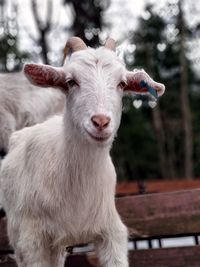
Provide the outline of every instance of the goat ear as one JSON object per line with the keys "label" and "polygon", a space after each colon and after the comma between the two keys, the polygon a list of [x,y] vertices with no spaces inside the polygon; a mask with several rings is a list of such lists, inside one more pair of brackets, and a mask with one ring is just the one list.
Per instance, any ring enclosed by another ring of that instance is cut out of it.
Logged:
{"label": "goat ear", "polygon": [[59,70],[50,66],[37,64],[26,64],[24,67],[24,72],[29,81],[33,84],[37,86],[44,87],[56,87],[62,89],[67,89],[67,86],[65,82],[65,75],[63,71],[61,70]]}
{"label": "goat ear", "polygon": [[139,70],[136,70],[132,72],[127,72],[127,78],[126,76],[127,81],[125,86],[124,87],[124,91],[127,92],[132,92],[138,94],[150,94],[154,96],[155,98],[159,97],[164,94],[165,88],[165,87],[163,84],[156,82],[143,70],[137,71]]}

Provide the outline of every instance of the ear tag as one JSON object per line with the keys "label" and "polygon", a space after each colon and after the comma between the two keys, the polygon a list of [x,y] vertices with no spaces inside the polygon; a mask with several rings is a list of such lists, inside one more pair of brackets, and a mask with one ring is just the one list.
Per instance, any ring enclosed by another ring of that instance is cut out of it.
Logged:
{"label": "ear tag", "polygon": [[149,85],[148,84],[148,83],[143,80],[140,82],[140,87],[142,88],[146,88],[149,93],[156,99],[158,98],[157,92],[154,88]]}
{"label": "ear tag", "polygon": [[146,82],[144,80],[140,82],[140,87],[142,88],[146,88],[151,95],[149,97],[148,105],[152,108],[156,107],[157,103],[158,95],[157,96],[157,91]]}

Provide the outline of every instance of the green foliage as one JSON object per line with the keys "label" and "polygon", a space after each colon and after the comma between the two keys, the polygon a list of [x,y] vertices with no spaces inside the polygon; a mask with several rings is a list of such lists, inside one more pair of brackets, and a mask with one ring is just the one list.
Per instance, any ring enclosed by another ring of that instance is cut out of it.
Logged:
{"label": "green foliage", "polygon": [[[120,179],[125,179],[130,180],[135,179],[140,180],[138,179],[159,178],[161,175],[159,165],[159,159],[157,142],[152,121],[152,110],[148,107],[142,107],[141,109],[137,110],[132,107],[130,111],[123,115],[117,143],[116,142],[113,148],[113,155],[118,171]],[[163,42],[163,34],[165,25],[163,19],[156,15],[153,16],[151,6],[147,6],[146,11],[150,17],[148,19],[140,18],[139,20],[138,29],[132,33],[132,41],[136,46],[134,57],[134,61],[130,62],[129,58],[129,54],[125,54],[125,60],[129,68],[129,69],[140,68],[144,68],[148,73],[153,74],[155,80],[160,80],[160,68],[163,56],[161,52],[157,49],[157,45]]]}
{"label": "green foliage", "polygon": [[156,142],[151,123],[149,117],[149,108],[144,108],[141,113],[141,110],[137,110],[132,107],[128,112],[123,114],[122,118],[122,122],[119,130],[117,139],[114,143],[112,154],[119,178],[119,180],[128,180],[137,179],[135,180],[150,178],[159,178],[158,167],[158,154],[156,150]]}
{"label": "green foliage", "polygon": [[18,35],[17,20],[16,22],[17,16],[17,12],[16,5],[13,9],[13,12],[11,18],[5,16],[4,13],[4,5],[3,5],[1,6],[0,7],[1,15],[2,17],[0,23],[0,72],[6,72],[17,71],[21,69],[23,64],[23,59],[27,58],[28,54],[20,51],[18,43]]}
{"label": "green foliage", "polygon": [[28,55],[24,53],[21,52],[18,48],[18,44],[17,39],[16,37],[11,35],[12,34],[5,34],[1,37],[0,38],[0,71],[3,72],[17,71],[21,69],[23,64],[23,59],[27,57]]}
{"label": "green foliage", "polygon": [[99,44],[99,36],[104,25],[103,16],[103,12],[108,6],[110,2],[110,0],[81,0],[83,1],[75,0],[64,0],[65,3],[69,3],[72,5],[75,14],[71,30],[73,34],[72,35],[78,36],[83,39],[86,43],[88,45],[92,47],[98,46]]}
{"label": "green foliage", "polygon": [[[129,112],[123,115],[121,127],[120,126],[118,141],[114,144],[113,151],[114,160],[116,164],[120,178],[129,180],[134,179],[165,178],[163,177],[172,178],[183,177],[184,153],[184,142],[181,107],[180,102],[180,75],[181,71],[180,60],[180,35],[179,14],[171,14],[171,17],[161,17],[158,13],[154,11],[154,6],[147,5],[145,11],[145,15],[139,19],[138,27],[130,39],[132,44],[136,46],[134,56],[127,53],[125,56],[125,60],[129,69],[139,68],[143,68],[157,81],[164,83],[166,87],[166,92],[159,102],[159,107],[154,111],[149,108],[143,107],[138,110],[131,109]],[[192,94],[192,88],[199,83],[192,68],[192,64],[187,58],[187,71],[189,75],[189,95],[192,105],[192,113],[194,125],[194,159],[197,160],[195,164],[195,175],[199,177],[200,173],[199,161],[200,155],[200,127],[198,121],[200,114],[199,107],[200,93]],[[156,128],[155,112],[160,115],[160,129]],[[160,160],[162,156],[164,159],[164,175],[161,169],[161,165]],[[169,36],[168,31],[169,26],[173,26],[173,36]],[[170,5],[165,7],[170,10]],[[162,138],[159,134],[164,133]],[[187,29],[190,34],[191,39],[191,31]]]}

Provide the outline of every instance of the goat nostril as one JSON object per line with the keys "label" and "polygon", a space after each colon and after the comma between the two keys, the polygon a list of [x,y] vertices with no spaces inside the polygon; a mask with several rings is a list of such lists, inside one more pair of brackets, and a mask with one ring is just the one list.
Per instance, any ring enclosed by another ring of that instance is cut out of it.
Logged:
{"label": "goat nostril", "polygon": [[109,125],[110,121],[110,117],[108,117],[104,115],[100,115],[102,114],[98,115],[94,115],[91,119],[92,122],[96,129],[97,128],[101,130],[105,128]]}
{"label": "goat nostril", "polygon": [[109,122],[108,120],[107,122],[104,122],[106,123],[102,126],[107,127],[109,123]]}
{"label": "goat nostril", "polygon": [[4,158],[6,156],[6,152],[5,149],[0,149],[0,158]]}
{"label": "goat nostril", "polygon": [[93,124],[95,127],[99,127],[98,121],[97,123],[95,120],[92,120]]}

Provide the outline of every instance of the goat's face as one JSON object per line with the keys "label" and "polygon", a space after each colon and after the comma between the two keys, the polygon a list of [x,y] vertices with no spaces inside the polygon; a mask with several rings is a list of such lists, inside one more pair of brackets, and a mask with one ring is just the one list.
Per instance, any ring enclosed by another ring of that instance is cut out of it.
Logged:
{"label": "goat's face", "polygon": [[153,81],[144,71],[128,72],[123,64],[112,50],[104,47],[96,49],[89,48],[74,52],[66,59],[63,67],[58,69],[43,65],[27,64],[24,69],[27,77],[34,84],[41,86],[51,86],[61,88],[65,93],[67,97],[66,106],[66,118],[73,127],[80,138],[86,140],[88,143],[106,145],[111,143],[116,133],[120,123],[122,108],[122,98],[125,91],[132,91],[136,93],[148,94],[148,90],[140,85],[142,81],[147,83],[157,91],[160,96],[164,91],[164,86]]}
{"label": "goat's face", "polygon": [[68,85],[67,100],[66,104],[68,116],[82,137],[93,143],[104,144],[110,143],[115,135],[120,123],[122,108],[122,101],[123,91],[122,86],[126,79],[126,71],[124,65],[119,60],[114,52],[104,48],[95,49],[89,49],[74,53],[66,62],[64,66],[64,71],[66,74],[66,81]]}

